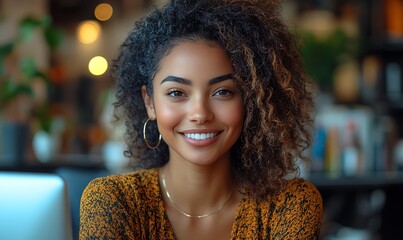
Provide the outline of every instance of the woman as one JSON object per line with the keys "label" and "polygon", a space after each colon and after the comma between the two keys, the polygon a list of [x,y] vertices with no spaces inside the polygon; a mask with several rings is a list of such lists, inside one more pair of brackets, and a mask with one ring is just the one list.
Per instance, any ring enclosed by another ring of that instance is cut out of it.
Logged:
{"label": "woman", "polygon": [[274,1],[254,0],[174,0],[163,8],[155,11],[139,21],[122,46],[114,70],[117,83],[115,106],[124,110],[126,120],[128,149],[126,154],[133,159],[139,169],[131,173],[96,179],[89,184],[82,196],[80,239],[318,239],[322,215],[321,196],[315,187],[305,180],[289,175],[298,172],[296,159],[308,161],[302,152],[309,146],[312,101],[293,37],[280,19],[278,11],[279,5]]}

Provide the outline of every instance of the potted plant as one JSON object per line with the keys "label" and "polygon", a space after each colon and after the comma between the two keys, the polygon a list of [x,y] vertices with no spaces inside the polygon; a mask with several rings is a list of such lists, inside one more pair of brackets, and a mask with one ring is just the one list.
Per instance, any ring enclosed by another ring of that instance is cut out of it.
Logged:
{"label": "potted plant", "polygon": [[38,68],[35,57],[25,55],[20,53],[19,49],[21,45],[29,45],[34,34],[39,34],[43,36],[44,41],[50,52],[54,51],[58,46],[62,39],[62,32],[53,26],[51,16],[45,16],[41,18],[37,18],[28,16],[20,21],[18,25],[18,30],[15,38],[8,42],[0,44],[0,164],[5,165],[17,165],[24,160],[30,132],[30,121],[34,116],[40,123],[40,127],[44,130],[49,130],[49,120],[46,113],[46,101],[39,103],[35,103],[35,83],[40,82],[44,88],[48,88],[52,85],[46,70]]}

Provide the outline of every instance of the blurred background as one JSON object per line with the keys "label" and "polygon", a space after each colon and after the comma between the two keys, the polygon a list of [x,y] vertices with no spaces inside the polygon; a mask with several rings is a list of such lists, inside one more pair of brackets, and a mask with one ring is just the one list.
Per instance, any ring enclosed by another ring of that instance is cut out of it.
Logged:
{"label": "blurred background", "polygon": [[[283,0],[282,5],[283,19],[299,37],[304,67],[315,84],[316,102],[314,141],[307,153],[312,160],[311,166],[301,166],[301,175],[312,181],[322,193],[325,209],[321,239],[398,239],[403,222],[400,218],[403,214],[403,84],[403,0]],[[117,55],[118,48],[136,21],[156,6],[161,6],[167,0],[112,0],[108,1],[92,0],[0,0],[0,171],[41,172],[56,172],[65,178],[69,186],[73,226],[77,237],[79,199],[83,188],[93,178],[110,174],[130,171],[128,160],[124,157],[123,128],[121,122],[112,122],[113,83],[109,70],[112,61]]]}

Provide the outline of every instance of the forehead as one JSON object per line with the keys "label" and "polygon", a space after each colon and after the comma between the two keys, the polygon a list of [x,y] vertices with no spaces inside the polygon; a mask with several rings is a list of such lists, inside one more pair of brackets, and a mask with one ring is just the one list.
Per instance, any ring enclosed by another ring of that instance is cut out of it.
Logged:
{"label": "forehead", "polygon": [[218,43],[204,40],[190,40],[188,41],[181,41],[175,44],[171,50],[165,56],[161,58],[158,70],[155,75],[155,79],[162,78],[172,75],[174,76],[185,77],[191,79],[197,76],[202,77],[214,77],[218,74],[227,74],[233,72],[232,64],[230,59],[223,48]]}

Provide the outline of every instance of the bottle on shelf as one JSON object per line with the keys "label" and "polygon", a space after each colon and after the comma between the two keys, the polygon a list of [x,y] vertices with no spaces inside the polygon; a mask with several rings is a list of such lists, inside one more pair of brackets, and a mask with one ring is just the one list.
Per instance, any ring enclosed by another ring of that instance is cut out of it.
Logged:
{"label": "bottle on shelf", "polygon": [[342,171],[344,175],[349,176],[354,176],[359,175],[364,173],[364,163],[361,144],[358,138],[358,135],[356,123],[352,120],[346,122],[345,132],[343,144],[342,149]]}

